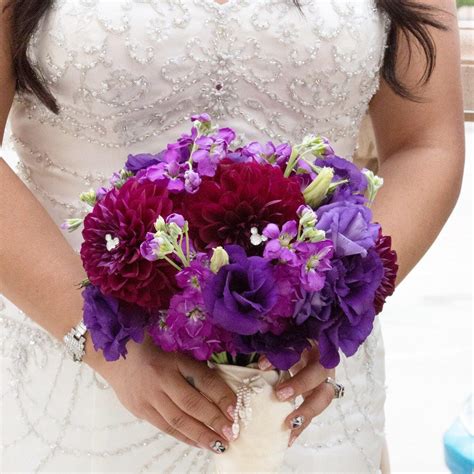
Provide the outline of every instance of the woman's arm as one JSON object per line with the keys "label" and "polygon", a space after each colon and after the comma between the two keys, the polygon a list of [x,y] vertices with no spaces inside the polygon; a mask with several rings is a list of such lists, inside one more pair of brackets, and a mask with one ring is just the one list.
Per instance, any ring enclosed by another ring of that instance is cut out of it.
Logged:
{"label": "woman's arm", "polygon": [[423,256],[438,235],[455,205],[461,186],[464,162],[464,134],[462,92],[460,73],[460,54],[455,2],[451,0],[423,0],[423,2],[446,11],[441,18],[450,31],[432,31],[437,51],[436,65],[432,76],[427,85],[416,89],[416,85],[423,71],[424,59],[418,48],[412,48],[412,58],[408,68],[408,47],[406,42],[402,43],[400,50],[400,62],[398,69],[402,79],[422,98],[423,102],[413,102],[396,96],[384,81],[369,107],[374,127],[379,155],[379,175],[384,178],[384,183],[373,205],[374,217],[382,226],[384,234],[392,235],[393,245],[397,252],[400,265],[397,284],[403,279]]}

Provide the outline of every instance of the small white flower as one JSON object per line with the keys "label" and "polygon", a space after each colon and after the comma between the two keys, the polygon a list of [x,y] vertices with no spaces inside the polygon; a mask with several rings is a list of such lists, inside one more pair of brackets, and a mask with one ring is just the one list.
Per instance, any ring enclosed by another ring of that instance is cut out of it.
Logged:
{"label": "small white flower", "polygon": [[119,241],[118,237],[112,238],[111,234],[106,234],[105,238],[107,251],[111,252],[113,250],[119,245]]}
{"label": "small white flower", "polygon": [[251,235],[250,240],[252,244],[253,245],[257,246],[264,242],[268,240],[266,236],[259,234],[257,227],[252,227],[251,230]]}

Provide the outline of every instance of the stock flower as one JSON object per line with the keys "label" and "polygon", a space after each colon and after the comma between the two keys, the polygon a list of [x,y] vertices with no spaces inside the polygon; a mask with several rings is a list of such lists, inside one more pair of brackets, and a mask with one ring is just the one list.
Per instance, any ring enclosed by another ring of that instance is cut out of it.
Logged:
{"label": "stock flower", "polygon": [[379,230],[379,225],[371,223],[372,215],[370,209],[361,204],[355,204],[351,202],[336,202],[321,207],[316,211],[318,221],[316,225],[317,229],[324,230],[327,238],[333,241],[336,255],[340,257],[359,254],[363,256],[367,255],[367,250],[375,245]]}
{"label": "stock flower", "polygon": [[230,263],[222,267],[216,275],[209,279],[203,290],[204,302],[212,320],[215,324],[229,331],[244,335],[253,334],[266,328],[264,316],[275,304],[277,297],[271,263],[263,258],[255,256],[249,258],[241,247],[234,245],[230,245],[225,247],[230,259]]}
{"label": "stock flower", "polygon": [[[119,189],[113,189],[96,204],[91,212],[84,220],[84,228],[82,233],[84,240],[81,247],[81,256],[83,264],[91,283],[99,287],[104,295],[113,296],[144,307],[165,307],[169,304],[170,295],[175,288],[175,271],[166,261],[150,262],[140,254],[140,245],[145,240],[146,234],[154,229],[154,223],[159,215],[167,216],[172,212],[173,208],[165,183],[138,182],[135,178],[131,178]],[[108,245],[112,241],[116,243],[112,246]]]}
{"label": "stock flower", "polygon": [[201,292],[195,289],[191,289],[174,295],[171,301],[167,316],[161,321],[150,329],[150,333],[154,341],[165,350],[178,350],[191,355],[198,360],[208,360],[214,352],[231,351],[232,336],[224,330],[213,325],[208,316],[202,298]]}
{"label": "stock flower", "polygon": [[386,298],[392,295],[395,289],[395,284],[398,268],[396,252],[391,247],[391,237],[382,235],[382,232],[380,228],[377,242],[376,243],[375,250],[378,254],[382,262],[384,270],[384,275],[381,283],[376,292],[374,301],[376,313],[377,314],[382,311]]}
{"label": "stock flower", "polygon": [[296,220],[292,220],[285,223],[280,231],[279,227],[275,224],[269,224],[262,230],[262,235],[268,239],[264,249],[263,256],[268,259],[278,259],[283,262],[293,264],[297,263],[297,258],[294,249],[294,240],[296,239],[298,232]]}
{"label": "stock flower", "polygon": [[333,244],[329,239],[314,243],[308,242],[299,242],[296,247],[298,259],[300,263],[300,280],[303,288],[309,291],[318,291],[322,289],[326,278],[325,274],[332,268],[331,262],[334,252]]}
{"label": "stock flower", "polygon": [[251,252],[255,252],[250,240],[252,227],[262,230],[269,223],[281,225],[288,221],[296,218],[296,209],[305,202],[296,180],[283,177],[282,171],[278,167],[253,163],[233,163],[228,159],[218,165],[217,173],[212,179],[204,177],[198,192],[184,197],[183,213],[189,222],[191,236],[197,248],[202,249],[228,244],[238,244]]}
{"label": "stock flower", "polygon": [[117,360],[121,356],[125,358],[127,353],[126,344],[130,340],[140,343],[143,341],[145,329],[149,319],[148,313],[144,310],[136,306],[119,300],[111,296],[104,296],[97,287],[93,285],[87,285],[82,293],[84,301],[83,312],[84,322],[90,333],[95,350],[102,350],[106,360],[111,361]]}

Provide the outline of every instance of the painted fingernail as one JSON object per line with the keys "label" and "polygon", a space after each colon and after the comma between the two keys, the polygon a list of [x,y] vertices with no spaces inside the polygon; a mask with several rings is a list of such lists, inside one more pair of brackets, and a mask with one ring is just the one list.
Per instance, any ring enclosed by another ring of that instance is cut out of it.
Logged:
{"label": "painted fingernail", "polygon": [[232,427],[228,426],[225,426],[222,430],[223,433],[225,437],[228,441],[232,441],[236,439],[236,437],[233,432]]}
{"label": "painted fingernail", "polygon": [[288,447],[291,447],[295,440],[296,440],[297,436],[293,436],[295,435],[291,436],[290,441],[289,439]]}
{"label": "painted fingernail", "polygon": [[271,363],[267,358],[263,358],[259,360],[258,365],[261,370],[266,370],[270,368],[272,364]]}
{"label": "painted fingernail", "polygon": [[230,419],[234,420],[235,407],[236,406],[232,405],[227,408],[227,414],[232,418]]}
{"label": "painted fingernail", "polygon": [[295,417],[291,420],[291,429],[296,429],[302,426],[304,422],[304,416],[300,415]]}
{"label": "painted fingernail", "polygon": [[282,389],[281,389],[276,392],[276,394],[279,400],[283,401],[286,400],[292,396],[293,396],[294,392],[293,388],[291,387],[286,387]]}
{"label": "painted fingernail", "polygon": [[210,444],[211,449],[218,454],[224,453],[226,449],[224,445],[221,441],[217,440]]}

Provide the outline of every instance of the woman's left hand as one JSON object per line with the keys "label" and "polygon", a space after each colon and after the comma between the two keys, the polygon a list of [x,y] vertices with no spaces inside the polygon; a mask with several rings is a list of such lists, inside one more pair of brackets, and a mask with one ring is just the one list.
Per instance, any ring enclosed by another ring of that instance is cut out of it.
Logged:
{"label": "woman's left hand", "polygon": [[[330,384],[325,382],[326,378],[335,376],[335,369],[327,369],[322,366],[319,361],[319,353],[318,349],[315,345],[312,349],[305,351],[302,355],[301,360],[290,369],[291,378],[281,383],[275,387],[277,398],[283,401],[292,400],[301,394],[305,401],[286,418],[285,422],[292,431],[289,443],[290,447],[306,427],[307,428],[313,418],[323,412],[329,405],[333,399],[335,394],[334,387]],[[259,360],[258,364],[260,369],[264,370],[268,370],[273,368],[271,364],[263,355]]]}

